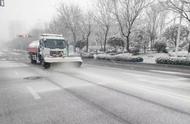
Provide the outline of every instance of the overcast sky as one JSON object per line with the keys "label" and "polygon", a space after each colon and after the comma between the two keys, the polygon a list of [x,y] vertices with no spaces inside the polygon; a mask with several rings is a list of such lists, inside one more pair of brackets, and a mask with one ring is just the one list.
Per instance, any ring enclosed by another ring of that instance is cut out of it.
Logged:
{"label": "overcast sky", "polygon": [[19,29],[21,33],[24,33],[31,28],[35,26],[39,26],[44,23],[48,23],[56,13],[56,7],[57,9],[60,3],[72,4],[76,4],[80,6],[85,9],[88,8],[89,4],[92,4],[94,0],[5,0],[5,7],[0,7],[0,42],[10,39],[10,30],[11,25],[15,25],[15,23],[19,25],[21,25],[22,29]]}

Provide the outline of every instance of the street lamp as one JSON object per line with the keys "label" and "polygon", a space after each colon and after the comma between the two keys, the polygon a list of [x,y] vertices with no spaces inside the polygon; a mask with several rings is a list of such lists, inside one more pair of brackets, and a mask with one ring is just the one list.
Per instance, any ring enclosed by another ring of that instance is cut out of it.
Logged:
{"label": "street lamp", "polygon": [[3,7],[5,6],[5,4],[4,0],[0,0],[0,6]]}
{"label": "street lamp", "polygon": [[179,9],[181,9],[180,16],[180,20],[178,28],[177,40],[176,44],[176,48],[175,53],[176,51],[176,56],[177,56],[179,44],[181,31],[182,15],[183,13],[184,2],[182,0],[181,4],[181,8]]}

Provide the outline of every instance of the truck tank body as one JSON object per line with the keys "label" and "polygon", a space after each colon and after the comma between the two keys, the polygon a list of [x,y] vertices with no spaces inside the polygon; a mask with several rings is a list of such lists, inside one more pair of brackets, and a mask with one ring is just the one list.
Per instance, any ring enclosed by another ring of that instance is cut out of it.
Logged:
{"label": "truck tank body", "polygon": [[32,41],[28,46],[27,51],[30,53],[37,53],[38,51],[39,45],[39,41]]}

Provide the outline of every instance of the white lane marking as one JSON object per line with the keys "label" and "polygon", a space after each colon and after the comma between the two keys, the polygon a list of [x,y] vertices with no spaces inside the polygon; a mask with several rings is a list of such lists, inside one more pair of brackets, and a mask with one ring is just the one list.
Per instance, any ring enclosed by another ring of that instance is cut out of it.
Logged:
{"label": "white lane marking", "polygon": [[28,86],[27,88],[28,90],[34,98],[34,99],[39,100],[37,99],[41,99],[40,95],[31,87]]}
{"label": "white lane marking", "polygon": [[0,67],[2,68],[6,68],[19,67],[28,67],[29,65],[22,63],[10,61],[0,61]]}
{"label": "white lane marking", "polygon": [[17,71],[15,71],[16,78],[17,77],[19,77],[19,75]]}
{"label": "white lane marking", "polygon": [[40,80],[39,82],[37,81],[36,80],[33,84],[32,81],[30,85],[29,83],[29,87],[32,87],[34,91],[35,89],[35,92],[40,93],[42,93],[54,91],[61,90],[62,88],[57,86],[54,84],[48,81],[44,80]]}
{"label": "white lane marking", "polygon": [[4,53],[0,51],[0,56],[4,54]]}
{"label": "white lane marking", "polygon": [[149,70],[152,72],[156,72],[168,74],[175,74],[186,75],[190,75],[190,74],[179,72],[166,71],[156,70]]}

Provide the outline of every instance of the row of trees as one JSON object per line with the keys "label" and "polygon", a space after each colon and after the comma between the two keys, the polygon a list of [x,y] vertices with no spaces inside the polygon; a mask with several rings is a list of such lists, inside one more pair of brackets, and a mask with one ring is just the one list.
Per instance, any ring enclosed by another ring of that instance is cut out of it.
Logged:
{"label": "row of trees", "polygon": [[[115,48],[120,47],[125,48],[126,51],[131,52],[133,48],[144,49],[145,52],[147,48],[153,49],[155,42],[162,41],[166,42],[170,46],[175,47],[177,42],[177,35],[179,26],[175,20],[178,20],[180,13],[184,20],[185,24],[190,24],[190,4],[189,0],[124,0],[97,0],[97,2],[93,9],[87,11],[83,11],[79,6],[75,5],[67,5],[63,3],[59,6],[57,10],[57,14],[54,19],[50,22],[47,28],[40,32],[63,34],[66,39],[72,43],[72,44],[81,49],[86,46],[86,51],[90,50],[89,49],[89,44],[95,44],[101,47],[102,51],[106,51],[107,45],[111,45]],[[184,47],[188,42],[189,30],[187,25],[182,25],[181,28],[180,40],[184,42]],[[123,41],[124,43],[120,42]],[[172,15],[172,17],[169,16]]]}
{"label": "row of trees", "polygon": [[125,47],[128,52],[130,52],[130,48],[131,36],[134,32],[138,26],[142,18],[141,18],[145,9],[150,6],[153,2],[154,1],[146,0],[98,0],[95,11],[93,12],[88,11],[87,13],[84,12],[77,6],[72,5],[68,6],[64,4],[63,4],[59,7],[58,12],[57,18],[54,19],[51,23],[49,27],[49,31],[53,33],[60,33],[72,40],[75,45],[77,41],[81,41],[81,40],[86,42],[86,51],[88,51],[89,39],[90,36],[95,37],[94,39],[99,42],[99,43],[103,48],[104,51],[106,51],[106,47],[108,39],[110,36],[115,35],[121,37],[125,40]]}

